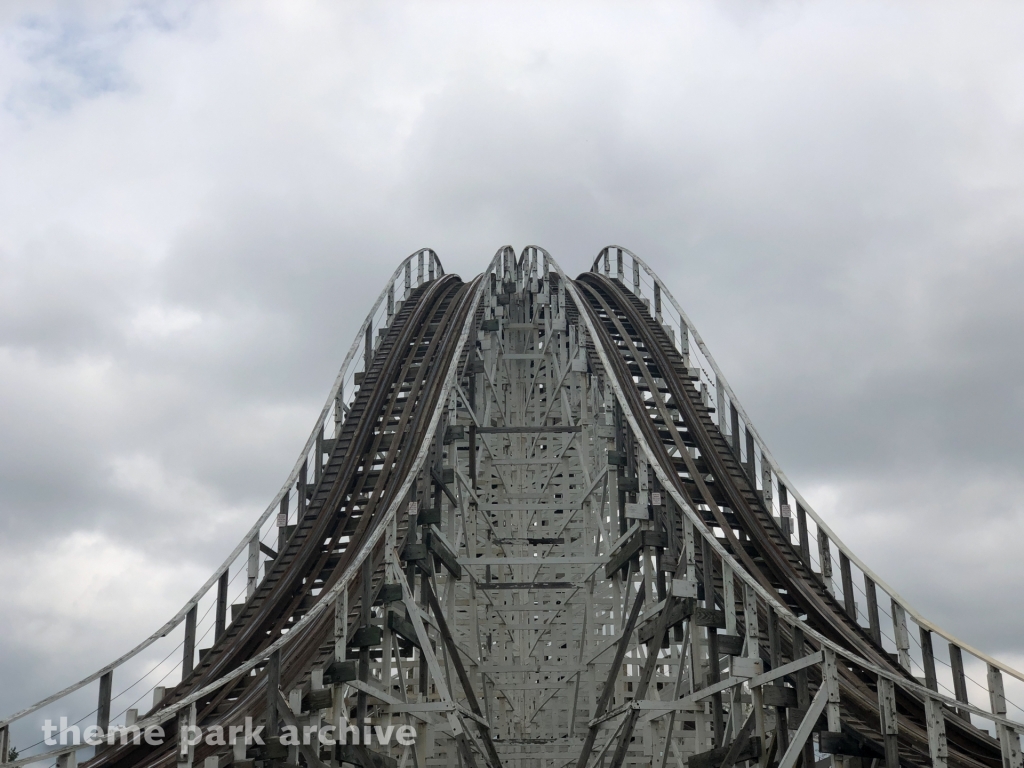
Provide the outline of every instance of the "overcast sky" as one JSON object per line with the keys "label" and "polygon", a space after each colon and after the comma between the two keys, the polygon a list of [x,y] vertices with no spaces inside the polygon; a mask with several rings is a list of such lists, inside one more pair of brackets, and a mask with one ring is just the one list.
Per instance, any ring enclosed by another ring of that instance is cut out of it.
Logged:
{"label": "overcast sky", "polygon": [[449,272],[476,275],[500,245],[543,245],[572,274],[586,269],[602,245],[629,246],[655,268],[694,321],[789,478],[857,553],[926,614],[968,642],[1024,665],[1024,258],[1024,8],[1010,4],[729,2],[674,4],[125,3],[5,4],[0,10],[0,709],[4,715],[65,685],[127,650],[173,614],[228,552],[280,487],[318,413],[356,328],[394,265],[418,247],[434,247]]}

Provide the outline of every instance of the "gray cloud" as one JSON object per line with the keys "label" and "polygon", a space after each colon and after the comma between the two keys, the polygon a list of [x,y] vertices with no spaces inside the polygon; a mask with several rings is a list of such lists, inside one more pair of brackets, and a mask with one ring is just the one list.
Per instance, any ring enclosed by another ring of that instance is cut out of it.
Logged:
{"label": "gray cloud", "polygon": [[[0,10],[0,433],[0,568],[19,585],[0,599],[0,709],[11,711],[117,655],[173,612],[231,547],[285,477],[371,299],[400,258],[422,245],[436,248],[449,271],[475,275],[501,243],[545,245],[570,272],[585,270],[602,245],[620,242],[652,264],[693,318],[779,461],[856,551],[927,613],[975,644],[1022,659],[1018,617],[995,609],[1024,586],[1015,544],[1021,539],[1022,391],[1022,190],[1021,11],[1009,5],[760,4],[622,5],[190,5],[108,2],[83,11],[62,3]],[[128,577],[151,598],[119,613],[113,587]],[[53,595],[65,582],[90,585],[89,612]],[[73,639],[76,651],[54,660],[53,648]]]}

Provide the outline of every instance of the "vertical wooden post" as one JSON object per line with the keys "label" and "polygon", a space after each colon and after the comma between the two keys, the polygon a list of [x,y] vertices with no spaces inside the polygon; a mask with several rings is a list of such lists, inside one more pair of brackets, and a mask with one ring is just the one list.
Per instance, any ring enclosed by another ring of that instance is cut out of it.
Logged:
{"label": "vertical wooden post", "polygon": [[373,330],[372,323],[368,323],[365,331],[364,344],[364,376],[366,376],[370,370],[372,361],[373,349],[373,342],[372,338]]}
{"label": "vertical wooden post", "polygon": [[[996,729],[1001,748],[1003,764],[1004,768],[1020,768],[1024,762],[1022,755],[1020,737],[1016,730],[1001,723],[996,723]],[[989,691],[991,710],[993,714],[1005,717],[1007,712],[1005,693],[1001,671],[992,665],[988,665],[987,679]]]}
{"label": "vertical wooden post", "polygon": [[932,768],[947,768],[948,762],[948,749],[942,703],[928,696],[925,700],[925,712],[928,735],[929,751],[932,763]]}
{"label": "vertical wooden post", "polygon": [[[780,634],[778,617],[774,608],[770,604],[767,608],[768,618],[769,650],[771,667],[775,669],[782,665],[782,650],[781,645],[782,639]],[[784,754],[788,748],[789,733],[786,708],[782,706],[776,706],[776,739],[778,754]],[[781,679],[778,684],[781,685]]]}
{"label": "vertical wooden post", "polygon": [[[805,711],[809,708],[811,700],[809,690],[807,668],[795,672],[795,685],[797,696],[797,707]],[[795,661],[804,656],[805,648],[805,636],[801,626],[793,626],[792,633],[793,661]],[[812,739],[808,738],[804,743],[802,750],[804,765],[809,768],[814,765],[814,748]]]}
{"label": "vertical wooden post", "polygon": [[[370,626],[372,599],[372,569],[371,558],[367,557],[362,563],[361,570],[360,626],[364,628]],[[359,648],[358,675],[360,681],[368,682],[370,673],[370,647],[365,645]],[[357,721],[361,728],[366,717],[367,709],[367,696],[365,691],[360,690],[357,695]]]}
{"label": "vertical wooden post", "polygon": [[739,464],[742,461],[741,456],[739,420],[737,411],[734,404],[730,401],[729,409],[730,411],[730,442],[736,459]]}
{"label": "vertical wooden post", "polygon": [[827,724],[829,732],[841,733],[839,678],[835,652],[828,648],[823,648],[823,665],[822,672],[823,678],[822,685],[826,686],[828,701],[826,705]]}
{"label": "vertical wooden post", "polygon": [[424,252],[420,251],[417,255],[418,262],[417,265],[417,286],[422,285],[424,281]]}
{"label": "vertical wooden post", "polygon": [[[277,541],[277,552],[279,556],[283,553],[284,547],[287,541],[286,532],[289,516],[289,494],[284,494],[281,500],[277,520],[277,528],[278,532]],[[301,499],[305,494],[305,485],[302,481],[303,472],[300,476],[297,504],[298,509],[302,510]],[[302,516],[297,514],[297,518]]]}
{"label": "vertical wooden post", "polygon": [[404,274],[404,283],[405,291],[404,298],[408,298],[408,296],[411,291],[411,260],[407,260],[405,263]]}
{"label": "vertical wooden post", "polygon": [[633,263],[633,292],[638,298],[641,294],[640,283],[640,264],[634,258]]}
{"label": "vertical wooden post", "polygon": [[255,592],[258,581],[260,548],[259,532],[255,532],[249,541],[248,546],[247,575],[247,600],[252,598]]}
{"label": "vertical wooden post", "polygon": [[308,458],[303,463],[299,473],[297,488],[298,492],[296,506],[297,521],[303,518],[307,509],[308,499],[307,493],[308,477]]}
{"label": "vertical wooden post", "polygon": [[[701,536],[702,550],[702,561],[705,607],[710,610],[715,610],[715,588],[713,556],[713,551],[710,542],[705,538]],[[709,666],[709,682],[712,684],[720,682],[721,676],[718,631],[715,626],[707,626]],[[715,742],[716,747],[723,747],[724,729],[722,698],[721,692],[712,695],[712,711]],[[652,642],[649,653],[658,653],[657,647]]]}
{"label": "vertical wooden post", "polygon": [[616,249],[616,265],[617,279],[622,283],[624,283],[624,276],[623,255],[621,249]]}
{"label": "vertical wooden post", "polygon": [[923,627],[919,627],[922,653],[922,662],[925,675],[925,683],[928,688],[935,691],[938,690],[936,670],[931,631]]}
{"label": "vertical wooden post", "polygon": [[0,764],[8,762],[10,748],[9,725],[4,725],[0,727]]}
{"label": "vertical wooden post", "polygon": [[315,439],[315,447],[316,457],[314,465],[314,483],[318,485],[321,479],[323,472],[324,462],[323,458],[324,454],[324,424],[321,424]]}
{"label": "vertical wooden post", "polygon": [[73,748],[72,750],[58,756],[56,762],[56,768],[77,768],[77,753]]}
{"label": "vertical wooden post", "polygon": [[800,556],[804,564],[809,572],[811,569],[811,564],[806,511],[798,501],[797,506],[797,518]]}
{"label": "vertical wooden post", "polygon": [[389,283],[387,297],[387,314],[388,322],[390,323],[395,313],[394,283]]}
{"label": "vertical wooden post", "polygon": [[182,672],[182,682],[192,673],[194,667],[196,631],[197,605],[193,605],[186,614],[185,623],[185,634],[183,651]]}
{"label": "vertical wooden post", "polygon": [[881,730],[884,739],[885,757],[887,768],[898,768],[899,764],[898,743],[898,726],[895,695],[895,684],[890,680],[880,676],[877,682],[879,711]]}
{"label": "vertical wooden post", "polygon": [[909,634],[905,610],[894,598],[891,603],[892,607],[892,616],[894,628],[894,636],[898,652],[899,663],[906,671],[911,672],[911,664],[909,652],[910,644]]}
{"label": "vertical wooden post", "polygon": [[[966,679],[962,656],[962,652],[961,648],[953,643],[949,643],[949,655],[952,674],[955,698],[960,702],[967,704],[969,703],[966,684]],[[958,715],[969,723],[971,722],[970,713],[962,709],[957,709]]]}
{"label": "vertical wooden post", "polygon": [[178,768],[192,768],[194,757],[194,747],[188,743],[191,727],[195,726],[196,706],[194,702],[190,707],[182,709],[178,713],[178,745],[177,764]]}
{"label": "vertical wooden post", "polygon": [[[112,692],[112,677],[113,669],[103,674],[99,680],[99,688],[96,724],[105,739],[110,723],[110,716]],[[96,747],[97,754],[103,751],[107,745],[105,741],[104,743]],[[6,759],[6,753],[3,758]]]}
{"label": "vertical wooden post", "polygon": [[831,594],[833,593],[832,574],[832,565],[829,539],[826,533],[819,528],[818,535],[820,565],[822,582],[826,590]]}
{"label": "vertical wooden post", "polygon": [[746,437],[747,472],[752,488],[756,490],[756,479],[755,444],[752,430],[746,425],[745,433]]}
{"label": "vertical wooden post", "polygon": [[268,736],[272,738],[278,736],[278,703],[280,683],[280,649],[276,649],[268,658],[267,665],[266,704],[266,731]]}
{"label": "vertical wooden post", "polygon": [[877,590],[875,582],[865,572],[864,577],[864,583],[869,623],[869,634],[876,644],[881,648],[881,636],[879,612],[877,601]]}
{"label": "vertical wooden post", "polygon": [[660,282],[655,281],[654,286],[654,302],[655,318],[660,325],[663,321],[662,314],[661,286]]}
{"label": "vertical wooden post", "polygon": [[229,572],[227,567],[219,577],[216,598],[215,641],[221,637],[226,629],[229,580]]}
{"label": "vertical wooden post", "polygon": [[840,560],[841,576],[845,609],[850,618],[855,622],[857,621],[857,610],[853,584],[851,563],[849,557],[840,549],[839,556]]}

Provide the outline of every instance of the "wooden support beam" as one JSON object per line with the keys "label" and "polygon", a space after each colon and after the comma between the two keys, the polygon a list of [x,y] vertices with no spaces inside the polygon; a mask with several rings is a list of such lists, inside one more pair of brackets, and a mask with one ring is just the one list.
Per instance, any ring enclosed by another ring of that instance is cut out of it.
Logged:
{"label": "wooden support beam", "polygon": [[864,585],[866,597],[866,606],[869,622],[869,633],[874,642],[880,647],[882,646],[879,612],[877,600],[877,588],[875,583],[868,574],[864,573]]}
{"label": "wooden support beam", "polygon": [[8,758],[10,753],[10,744],[9,725],[4,725],[0,726],[0,764],[8,762]]}
{"label": "wooden support beam", "polygon": [[[797,698],[797,708],[804,711],[808,710],[811,702],[807,669],[801,669],[795,673],[795,683]],[[792,635],[793,661],[796,661],[803,657],[805,652],[805,636],[801,626],[794,626],[791,631]],[[803,765],[807,768],[811,768],[814,764],[814,750],[812,741],[809,737],[804,743],[803,750]]]}
{"label": "wooden support beam", "polygon": [[922,626],[919,628],[920,632],[920,640],[922,652],[922,663],[925,674],[925,686],[934,691],[938,691],[936,669],[931,631]]}
{"label": "wooden support beam", "polygon": [[929,751],[932,763],[932,768],[947,768],[948,762],[948,747],[945,728],[945,721],[941,702],[928,696],[925,700],[925,712],[929,746]]}
{"label": "wooden support beam", "polygon": [[[105,738],[110,725],[112,689],[112,681],[113,669],[103,674],[99,680],[99,686],[97,710],[96,725]],[[96,753],[98,754],[103,751],[107,746],[106,742],[96,747]]]}
{"label": "wooden support beam", "polygon": [[266,687],[266,733],[271,738],[278,737],[278,718],[280,687],[281,657],[280,648],[269,655],[266,670],[267,680]]}
{"label": "wooden support beam", "polygon": [[892,609],[892,616],[895,642],[898,650],[898,662],[907,672],[911,672],[911,663],[909,651],[910,645],[910,640],[905,609],[894,598],[891,603]]}
{"label": "wooden support beam", "polygon": [[819,562],[821,572],[820,576],[825,588],[830,594],[834,592],[832,580],[832,565],[830,547],[830,541],[826,533],[818,528]]}
{"label": "wooden support beam", "polygon": [[254,533],[248,544],[247,573],[247,600],[252,598],[255,592],[259,576],[260,541],[258,532]]}
{"label": "wooden support beam", "polygon": [[194,668],[197,612],[197,605],[193,605],[187,613],[185,620],[185,634],[183,648],[182,675],[182,682],[192,674]]}
{"label": "wooden support beam", "polygon": [[828,698],[825,711],[827,715],[829,731],[837,733],[841,732],[839,678],[835,652],[827,648],[823,648],[822,688],[826,689]]}
{"label": "wooden support beam", "polygon": [[811,570],[811,563],[806,510],[802,506],[801,504],[797,503],[797,518],[799,542],[799,551],[801,559],[808,570]]}
{"label": "wooden support beam", "polygon": [[226,630],[229,580],[229,572],[227,568],[218,579],[216,599],[215,630],[215,641],[219,639]]}
{"label": "wooden support beam", "polygon": [[[777,613],[773,607],[769,605],[767,609],[768,621],[769,649],[770,662],[773,670],[778,669],[782,664],[782,651],[781,647],[782,641]],[[787,751],[789,744],[789,733],[787,711],[785,705],[775,707],[776,721],[776,740],[777,748],[783,752]],[[763,700],[765,704],[769,704],[768,700]]]}
{"label": "wooden support beam", "polygon": [[[1001,748],[1002,758],[1004,768],[1020,768],[1024,762],[1021,749],[1020,735],[1016,730],[1001,723],[996,723],[996,729]],[[991,710],[993,714],[1005,717],[1007,712],[1005,692],[1001,670],[990,664],[986,668]]]}
{"label": "wooden support beam", "polygon": [[891,680],[880,676],[877,681],[878,697],[878,704],[881,732],[884,742],[886,768],[899,768],[898,737],[898,727],[895,690],[895,685]]}
{"label": "wooden support beam", "polygon": [[846,553],[840,550],[839,554],[844,603],[845,610],[849,617],[855,622],[857,621],[857,609],[854,591],[851,562]]}
{"label": "wooden support beam", "polygon": [[[961,648],[953,643],[949,643],[949,654],[951,671],[953,680],[954,694],[957,701],[965,704],[969,704],[964,667]],[[959,716],[969,723],[971,722],[970,713],[964,709],[957,710]]]}
{"label": "wooden support beam", "polygon": [[[701,536],[704,597],[705,608],[714,611],[715,604],[714,556],[710,541]],[[721,674],[717,627],[713,625],[708,625],[707,630],[710,685],[721,681]],[[715,745],[719,747],[723,746],[724,738],[724,718],[722,693],[716,693],[712,699],[712,711]]]}

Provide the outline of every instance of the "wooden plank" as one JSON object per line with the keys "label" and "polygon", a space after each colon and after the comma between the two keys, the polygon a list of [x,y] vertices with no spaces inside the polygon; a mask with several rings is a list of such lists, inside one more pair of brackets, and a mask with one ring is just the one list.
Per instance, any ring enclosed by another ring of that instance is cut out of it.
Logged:
{"label": "wooden plank", "polygon": [[[96,723],[102,734],[106,735],[110,725],[110,720],[112,689],[112,681],[113,669],[100,676]],[[105,750],[108,745],[105,742],[95,748],[97,754]],[[2,757],[5,762],[7,757],[5,752]]]}
{"label": "wooden plank", "polygon": [[845,609],[849,617],[855,622],[857,621],[857,610],[853,584],[851,563],[849,557],[841,549],[839,555],[840,559],[841,577]]}
{"label": "wooden plank", "polygon": [[932,640],[932,632],[924,627],[920,627],[920,638],[922,653],[922,664],[925,674],[925,686],[934,691],[938,691],[936,668]]}
{"label": "wooden plank", "polygon": [[[962,656],[962,651],[959,646],[953,643],[949,643],[949,654],[954,690],[954,695],[957,700],[965,704],[969,704],[964,666]],[[971,722],[970,713],[963,709],[957,709],[958,715],[969,723]]]}
{"label": "wooden plank", "polygon": [[880,727],[884,742],[885,758],[887,768],[898,768],[899,764],[898,741],[898,728],[895,689],[894,683],[890,680],[880,676],[877,681]]}
{"label": "wooden plank", "polygon": [[218,640],[223,634],[226,629],[227,623],[227,613],[229,578],[229,573],[226,568],[219,578],[216,599],[215,630],[215,640]]}
{"label": "wooden plank", "polygon": [[185,634],[183,646],[182,680],[184,680],[192,674],[194,668],[196,633],[197,605],[193,605],[186,615],[185,626]]}
{"label": "wooden plank", "polygon": [[869,633],[874,642],[880,647],[882,646],[879,612],[877,601],[877,591],[876,584],[866,572],[864,575],[864,584],[866,596],[867,610],[869,622]]}
{"label": "wooden plank", "polygon": [[932,768],[947,768],[948,762],[948,746],[945,727],[945,719],[941,702],[928,696],[925,700],[925,712],[929,746],[929,751],[932,762]]}

